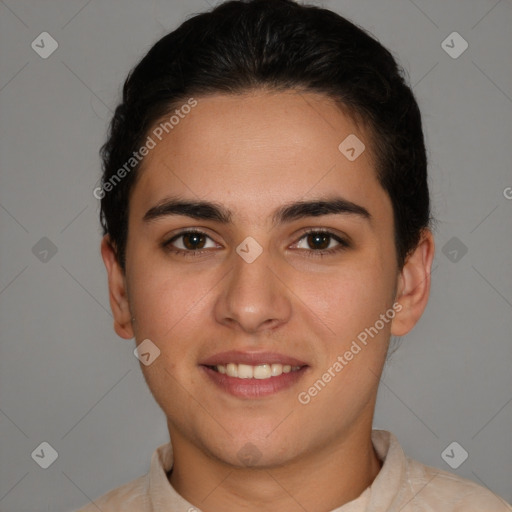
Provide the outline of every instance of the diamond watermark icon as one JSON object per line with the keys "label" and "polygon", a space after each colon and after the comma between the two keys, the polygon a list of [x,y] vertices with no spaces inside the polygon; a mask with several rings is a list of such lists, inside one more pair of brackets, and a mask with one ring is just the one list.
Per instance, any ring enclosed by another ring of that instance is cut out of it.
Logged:
{"label": "diamond watermark icon", "polygon": [[456,237],[452,237],[442,248],[442,252],[452,263],[456,263],[462,259],[468,251],[468,247],[459,239]]}
{"label": "diamond watermark icon", "polygon": [[144,339],[134,350],[134,355],[146,366],[151,365],[154,361],[160,354],[160,350],[150,339]]}
{"label": "diamond watermark icon", "polygon": [[254,238],[250,237],[245,238],[242,243],[237,246],[236,251],[247,263],[251,263],[255,261],[263,251],[263,249]]}
{"label": "diamond watermark icon", "polygon": [[47,32],[42,32],[32,41],[31,46],[32,48],[41,58],[46,59],[51,56],[58,47],[59,46],[56,40]]}
{"label": "diamond watermark icon", "polygon": [[462,465],[468,457],[468,453],[458,442],[454,441],[445,448],[441,454],[441,458],[453,469],[456,469]]}
{"label": "diamond watermark icon", "polygon": [[363,142],[354,134],[350,134],[339,144],[338,148],[341,153],[350,161],[354,161],[365,151],[365,146]]}
{"label": "diamond watermark icon", "polygon": [[456,59],[464,53],[468,47],[468,43],[459,33],[454,31],[444,40],[442,41],[441,46],[443,49],[451,58]]}
{"label": "diamond watermark icon", "polygon": [[57,252],[57,248],[51,240],[46,237],[42,237],[32,248],[32,252],[41,262],[45,263],[49,261]]}
{"label": "diamond watermark icon", "polygon": [[32,459],[38,464],[41,468],[46,469],[52,465],[58,457],[58,452],[47,442],[42,442],[31,454]]}
{"label": "diamond watermark icon", "polygon": [[239,460],[243,464],[247,466],[252,466],[258,462],[262,455],[261,451],[252,443],[248,442],[239,450],[237,455]]}

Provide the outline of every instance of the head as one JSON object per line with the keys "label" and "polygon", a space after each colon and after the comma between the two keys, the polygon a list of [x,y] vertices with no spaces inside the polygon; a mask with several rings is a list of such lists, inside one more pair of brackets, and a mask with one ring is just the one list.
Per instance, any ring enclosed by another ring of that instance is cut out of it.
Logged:
{"label": "head", "polygon": [[[157,42],[128,76],[102,152],[104,172],[97,198],[101,196],[102,252],[109,276],[110,297],[116,332],[139,343],[148,338],[161,352],[150,366],[141,365],[150,389],[167,416],[172,439],[182,439],[211,456],[231,464],[240,464],[238,453],[249,441],[258,447],[262,465],[280,464],[324,447],[341,436],[371,426],[377,386],[391,334],[401,336],[413,327],[425,308],[429,290],[429,273],[433,255],[425,149],[419,108],[393,56],[368,33],[331,11],[286,0],[229,1],[210,12],[194,16]],[[233,350],[252,356],[270,352],[295,359],[301,373],[290,387],[266,396],[233,396],[212,383],[210,372],[217,354]],[[277,426],[290,409],[295,413]]]}

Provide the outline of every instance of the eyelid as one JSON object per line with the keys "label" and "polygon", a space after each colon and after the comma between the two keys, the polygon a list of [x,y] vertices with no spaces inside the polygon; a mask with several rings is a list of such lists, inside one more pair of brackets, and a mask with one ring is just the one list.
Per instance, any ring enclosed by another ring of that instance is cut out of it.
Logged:
{"label": "eyelid", "polygon": [[[340,250],[349,248],[351,244],[346,236],[339,235],[327,228],[315,227],[311,227],[302,232],[294,244],[295,246],[308,235],[314,233],[322,233],[328,235],[338,243],[338,246],[328,249],[317,250],[311,249],[300,249],[300,250],[313,255],[320,256],[327,254],[332,254]],[[172,247],[172,242],[184,235],[192,233],[203,235],[217,244],[217,242],[207,233],[201,229],[192,227],[190,228],[185,228],[179,232],[174,234],[171,238],[167,239],[161,244],[163,248],[178,254],[183,254],[189,256],[209,252],[212,248],[193,250],[186,250]]]}
{"label": "eyelid", "polygon": [[172,246],[172,244],[174,241],[187,234],[195,233],[196,234],[203,235],[218,245],[219,245],[208,233],[203,230],[205,228],[185,228],[177,233],[173,234],[170,238],[166,238],[161,244],[164,249],[174,250],[176,252],[188,253],[192,254],[195,253],[199,253],[205,251],[204,249],[194,250],[189,250],[177,249]]}
{"label": "eyelid", "polygon": [[[302,232],[298,240],[299,241],[303,239],[306,236],[313,233],[320,233],[328,235],[339,243],[344,245],[347,247],[351,245],[350,238],[346,235],[340,234],[328,228],[318,228],[315,227],[311,228],[306,228],[306,230]],[[314,252],[320,252],[319,250]]]}

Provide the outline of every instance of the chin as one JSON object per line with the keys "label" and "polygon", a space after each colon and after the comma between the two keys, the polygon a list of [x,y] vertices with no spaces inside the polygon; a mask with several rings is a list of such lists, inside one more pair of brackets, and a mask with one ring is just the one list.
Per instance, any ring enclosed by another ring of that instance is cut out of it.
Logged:
{"label": "chin", "polygon": [[[269,436],[266,433],[263,437],[255,433],[245,433],[245,435],[237,435],[232,437],[226,436],[225,441],[222,446],[206,446],[207,450],[216,458],[228,465],[241,468],[268,469],[284,465],[285,464],[299,455],[285,441],[285,437],[278,435],[275,432]],[[288,434],[286,437],[289,442],[290,438]],[[271,432],[271,428],[265,432]]]}

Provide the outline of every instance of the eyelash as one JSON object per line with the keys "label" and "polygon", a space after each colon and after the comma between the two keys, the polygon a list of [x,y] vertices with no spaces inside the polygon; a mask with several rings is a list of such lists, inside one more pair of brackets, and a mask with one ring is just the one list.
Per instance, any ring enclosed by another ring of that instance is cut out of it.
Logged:
{"label": "eyelash", "polygon": [[[319,250],[306,249],[302,249],[307,257],[321,258],[327,255],[331,255],[350,248],[350,244],[346,240],[327,230],[316,228],[310,228],[301,235],[299,241],[311,234],[320,234],[327,235],[339,243],[335,248]],[[186,257],[194,257],[209,251],[209,249],[205,250],[192,250],[172,249],[171,243],[187,234],[196,234],[203,235],[211,239],[207,234],[199,230],[193,229],[189,229],[180,233],[179,233],[161,244],[163,249],[169,252]]]}

